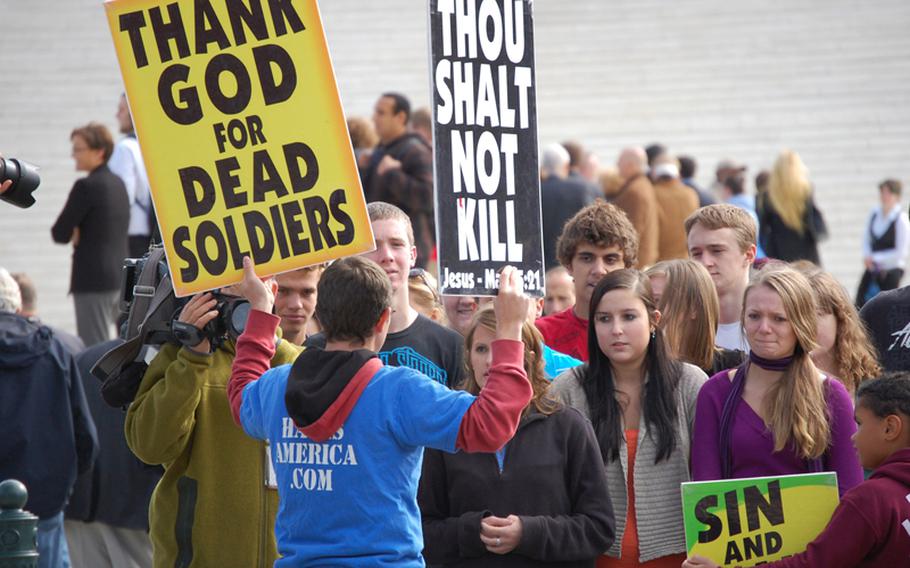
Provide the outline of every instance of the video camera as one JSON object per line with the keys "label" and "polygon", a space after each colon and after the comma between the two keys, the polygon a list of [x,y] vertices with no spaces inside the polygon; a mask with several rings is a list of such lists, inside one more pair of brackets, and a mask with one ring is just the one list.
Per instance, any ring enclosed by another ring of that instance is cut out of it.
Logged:
{"label": "video camera", "polygon": [[10,158],[5,159],[0,156],[0,185],[10,179],[13,183],[7,190],[0,195],[0,199],[22,208],[31,207],[35,202],[32,192],[40,185],[40,177],[37,171],[37,167],[27,162]]}
{"label": "video camera", "polygon": [[177,320],[189,298],[177,298],[174,292],[163,248],[160,244],[154,244],[143,258],[125,258],[122,274],[120,308],[127,317],[121,331],[122,343],[104,355],[91,370],[92,374],[104,382],[100,391],[105,401],[113,407],[124,407],[129,405],[135,397],[149,363],[157,352],[159,346],[165,343],[179,343],[193,348],[206,338],[215,348],[229,338],[236,339],[244,330],[250,306],[246,299],[214,292],[218,316],[201,329]]}
{"label": "video camera", "polygon": [[[189,301],[189,297],[177,298],[170,283],[167,261],[162,254],[156,254],[152,257],[156,247],[152,247],[152,251],[141,258],[128,258],[124,260],[121,287],[120,309],[128,317],[121,331],[122,338],[128,341],[134,331],[140,331],[132,324],[139,322],[145,333],[144,344],[149,345],[159,345],[166,342],[176,342],[192,347],[206,339],[216,346],[228,338],[236,340],[244,330],[250,307],[247,299],[226,295],[218,291],[212,291],[218,315],[201,329],[178,320],[181,311]],[[161,307],[158,317],[148,313],[151,304],[135,301],[137,297],[145,299],[166,292],[157,290],[162,284],[171,287],[162,303],[171,305]]]}

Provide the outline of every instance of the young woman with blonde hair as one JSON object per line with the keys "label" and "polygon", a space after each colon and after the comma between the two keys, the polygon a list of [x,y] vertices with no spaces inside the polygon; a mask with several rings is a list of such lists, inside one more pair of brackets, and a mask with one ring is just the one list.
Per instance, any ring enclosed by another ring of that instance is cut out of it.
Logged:
{"label": "young woman with blonde hair", "polygon": [[813,361],[820,370],[839,379],[852,395],[862,381],[878,376],[882,370],[868,332],[843,287],[831,274],[813,266],[799,268],[809,280],[817,300],[817,342],[819,346],[811,354]]}
{"label": "young woman with blonde hair", "polygon": [[664,279],[659,302],[659,310],[662,315],[660,325],[664,333],[669,350],[678,359],[697,366],[710,375],[739,365],[746,358],[743,351],[719,348],[714,344],[719,317],[719,302],[714,284],[707,270],[703,265],[691,260],[677,259],[658,263],[645,271],[651,280],[653,292],[656,277]]}
{"label": "young woman with blonde hair", "polygon": [[411,268],[408,276],[409,302],[412,308],[433,321],[444,326],[448,325],[445,308],[439,294],[437,281],[431,273],[422,268]]}
{"label": "young woman with blonde hair", "polygon": [[820,265],[818,243],[827,237],[827,231],[824,220],[813,199],[813,188],[808,176],[808,170],[797,153],[791,150],[785,150],[778,156],[769,178],[767,192],[760,195],[756,207],[759,220],[761,245],[768,257],[785,261],[807,260]]}
{"label": "young woman with blonde hair", "polygon": [[[615,526],[597,441],[590,424],[577,410],[564,406],[548,393],[549,381],[544,375],[542,337],[532,323],[524,322],[521,338],[525,345],[524,368],[534,391],[513,439],[496,454],[449,453],[428,449],[425,453],[418,497],[422,515],[425,559],[429,564],[486,567],[558,565],[568,567],[593,567],[596,558],[612,544]],[[483,389],[491,363],[491,343],[495,337],[496,319],[491,305],[479,309],[465,335],[466,376],[461,388],[476,395]]]}
{"label": "young woman with blonde hair", "polygon": [[725,479],[829,471],[836,471],[841,494],[862,481],[862,471],[850,439],[856,429],[850,395],[841,383],[822,374],[809,355],[816,348],[817,320],[815,299],[808,278],[790,267],[768,267],[757,273],[744,294],[743,323],[751,349],[748,361],[736,369],[721,372],[711,378],[699,393],[692,450],[692,473],[695,480]]}

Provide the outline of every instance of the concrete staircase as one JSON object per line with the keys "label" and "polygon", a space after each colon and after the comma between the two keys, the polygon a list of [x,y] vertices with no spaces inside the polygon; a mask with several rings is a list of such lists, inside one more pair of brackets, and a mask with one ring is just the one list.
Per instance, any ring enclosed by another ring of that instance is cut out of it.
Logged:
{"label": "concrete staircase", "polygon": [[[833,234],[822,250],[824,264],[853,292],[861,269],[860,240],[869,209],[876,203],[878,181],[891,176],[910,183],[910,34],[910,3],[905,0],[770,0],[762,2],[707,0],[666,1],[656,0],[543,0],[535,3],[539,126],[541,144],[575,138],[590,146],[605,163],[613,163],[621,146],[661,141],[674,152],[693,155],[700,163],[699,179],[707,185],[719,160],[728,156],[749,164],[750,176],[771,165],[778,151],[789,146],[799,152],[810,169],[818,198]],[[122,85],[102,4],[96,0],[0,0],[0,67],[6,71],[0,89],[0,152],[41,164],[43,183],[37,194],[38,204],[28,211],[0,205],[0,266],[30,273],[38,284],[40,314],[50,323],[74,330],[71,300],[67,297],[70,248],[53,244],[48,233],[77,175],[69,154],[69,132],[76,126],[97,119],[114,129],[114,113]],[[377,95],[386,89],[405,92],[417,106],[429,103],[429,90],[425,3],[418,0],[323,0],[321,8],[346,113],[369,116]]]}

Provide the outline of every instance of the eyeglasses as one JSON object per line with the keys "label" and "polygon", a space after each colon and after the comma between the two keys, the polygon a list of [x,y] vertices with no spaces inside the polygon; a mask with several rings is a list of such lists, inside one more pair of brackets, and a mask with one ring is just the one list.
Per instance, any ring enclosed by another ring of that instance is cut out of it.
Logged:
{"label": "eyeglasses", "polygon": [[442,305],[441,298],[435,285],[431,284],[427,277],[427,272],[422,268],[417,267],[410,269],[408,279],[419,279],[422,283],[430,292],[432,294],[434,303]]}

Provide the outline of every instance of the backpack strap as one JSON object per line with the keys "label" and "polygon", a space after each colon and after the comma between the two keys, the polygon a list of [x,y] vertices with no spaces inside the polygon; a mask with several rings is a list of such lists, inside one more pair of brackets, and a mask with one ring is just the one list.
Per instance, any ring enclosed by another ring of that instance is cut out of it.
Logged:
{"label": "backpack strap", "polygon": [[149,308],[160,286],[156,286],[157,282],[158,267],[164,255],[164,247],[154,247],[150,251],[145,264],[133,288],[133,304],[130,310],[125,337],[129,339],[135,337],[139,332],[140,326],[145,320],[149,312]]}

